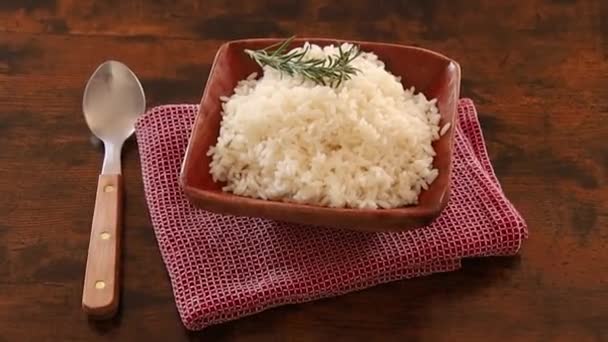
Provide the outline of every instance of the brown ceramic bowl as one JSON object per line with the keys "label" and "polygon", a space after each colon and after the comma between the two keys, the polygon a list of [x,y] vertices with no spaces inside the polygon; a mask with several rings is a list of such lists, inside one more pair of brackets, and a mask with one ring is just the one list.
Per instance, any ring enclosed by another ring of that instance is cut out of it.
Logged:
{"label": "brown ceramic bowl", "polygon": [[[439,171],[438,178],[419,196],[419,204],[392,209],[343,209],[256,199],[221,192],[222,184],[215,183],[209,172],[210,157],[206,154],[210,146],[215,145],[219,132],[221,117],[220,96],[230,96],[238,81],[245,78],[251,73],[261,69],[242,50],[263,48],[279,41],[279,39],[250,39],[233,41],[223,44],[218,50],[207,82],[181,170],[180,183],[186,195],[193,204],[208,211],[231,215],[261,217],[282,221],[339,228],[374,231],[404,231],[427,224],[440,214],[448,202],[454,130],[461,78],[460,67],[456,62],[440,54],[417,47],[368,42],[356,42],[365,51],[372,51],[384,61],[388,70],[401,77],[405,87],[413,86],[430,98],[437,98],[438,107],[442,117],[440,127],[449,122],[452,128],[432,145],[437,153],[433,164]],[[301,38],[293,42],[294,47],[299,46],[306,41],[321,45],[335,44],[341,41],[333,39]]]}

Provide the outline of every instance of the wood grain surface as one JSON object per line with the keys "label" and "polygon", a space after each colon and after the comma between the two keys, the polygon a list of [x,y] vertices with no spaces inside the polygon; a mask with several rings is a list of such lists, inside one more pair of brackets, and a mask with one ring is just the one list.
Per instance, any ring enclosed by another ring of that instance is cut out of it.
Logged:
{"label": "wood grain surface", "polygon": [[[223,341],[244,340],[274,341],[463,340],[608,341],[608,207],[608,2],[601,0],[342,1],[338,0],[293,1],[95,0],[8,0],[0,2],[0,341],[191,340]],[[476,101],[492,161],[505,192],[528,221],[531,234],[518,257],[468,260],[461,271],[388,284],[331,299],[282,307],[191,334],[182,327],[173,300],[170,284],[158,250],[144,200],[136,143],[129,142],[123,151],[125,196],[122,267],[121,308],[115,319],[101,323],[87,320],[81,308],[82,287],[98,176],[103,153],[91,145],[80,105],[85,82],[98,64],[110,58],[126,62],[142,80],[149,106],[168,103],[198,103],[216,49],[228,39],[252,37],[284,37],[292,34],[414,44],[442,52],[460,62],[463,74],[462,94]]]}

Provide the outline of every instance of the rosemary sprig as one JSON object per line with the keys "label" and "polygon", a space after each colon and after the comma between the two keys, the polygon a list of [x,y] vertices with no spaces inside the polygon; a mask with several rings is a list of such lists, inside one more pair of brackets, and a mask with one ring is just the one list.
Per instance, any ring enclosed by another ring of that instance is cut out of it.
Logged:
{"label": "rosemary sprig", "polygon": [[299,75],[318,84],[337,87],[346,80],[348,80],[360,70],[349,64],[362,53],[358,45],[354,45],[347,50],[343,50],[341,46],[338,46],[338,55],[328,57],[324,59],[316,58],[310,58],[304,59],[310,48],[307,44],[304,49],[288,51],[288,48],[294,37],[292,36],[286,40],[272,45],[260,50],[252,50],[246,49],[245,51],[255,62],[261,66],[267,66],[292,76]]}

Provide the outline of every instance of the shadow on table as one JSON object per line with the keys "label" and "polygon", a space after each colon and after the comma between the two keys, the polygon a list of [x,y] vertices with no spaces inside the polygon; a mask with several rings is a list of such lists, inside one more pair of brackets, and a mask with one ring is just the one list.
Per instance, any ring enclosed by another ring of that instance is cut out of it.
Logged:
{"label": "shadow on table", "polygon": [[113,318],[104,320],[98,320],[89,318],[88,321],[89,327],[97,333],[97,334],[102,336],[108,334],[115,329],[120,328],[122,318],[122,314],[119,308],[119,312]]}
{"label": "shadow on table", "polygon": [[199,332],[185,332],[190,340],[219,341],[241,339],[266,341],[288,339],[294,341],[325,340],[329,339],[362,341],[372,339],[386,340],[397,337],[404,338],[411,342],[423,339],[422,332],[427,334],[433,329],[440,329],[441,324],[435,321],[438,311],[452,310],[454,315],[466,312],[466,299],[480,294],[483,290],[501,283],[508,283],[520,266],[520,256],[513,257],[495,257],[464,260],[462,268],[457,271],[408,280],[398,281],[339,296],[301,304],[287,305],[227,323],[209,327]]}

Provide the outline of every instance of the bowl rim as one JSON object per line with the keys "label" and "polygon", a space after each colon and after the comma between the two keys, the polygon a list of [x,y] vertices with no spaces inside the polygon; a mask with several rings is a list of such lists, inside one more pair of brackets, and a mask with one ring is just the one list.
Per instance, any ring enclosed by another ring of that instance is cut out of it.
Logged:
{"label": "bowl rim", "polygon": [[[446,207],[450,194],[453,163],[453,151],[455,142],[454,133],[457,123],[457,111],[453,115],[450,128],[447,134],[449,138],[450,151],[448,167],[443,171],[448,173],[448,181],[437,200],[423,205],[418,204],[386,209],[349,208],[345,207],[339,208],[308,204],[253,198],[228,193],[206,190],[188,184],[186,180],[187,164],[192,157],[192,152],[193,137],[196,131],[206,116],[201,111],[202,104],[207,101],[210,95],[207,89],[210,81],[214,79],[218,60],[224,51],[232,45],[265,42],[278,42],[285,38],[246,38],[244,39],[232,40],[222,43],[215,54],[208,77],[205,84],[197,113],[180,168],[179,182],[180,186],[189,199],[195,198],[208,203],[212,202],[217,203],[236,202],[240,205],[246,205],[252,207],[263,205],[272,207],[272,209],[286,209],[302,213],[309,213],[313,211],[317,213],[347,215],[399,216],[417,218],[436,216]],[[415,50],[438,57],[446,62],[446,68],[453,66],[458,81],[455,86],[456,102],[460,96],[462,74],[460,64],[455,60],[439,52],[418,46],[370,41],[323,37],[295,37],[294,42],[310,41],[332,43],[346,42],[371,46],[383,46],[402,49]]]}

